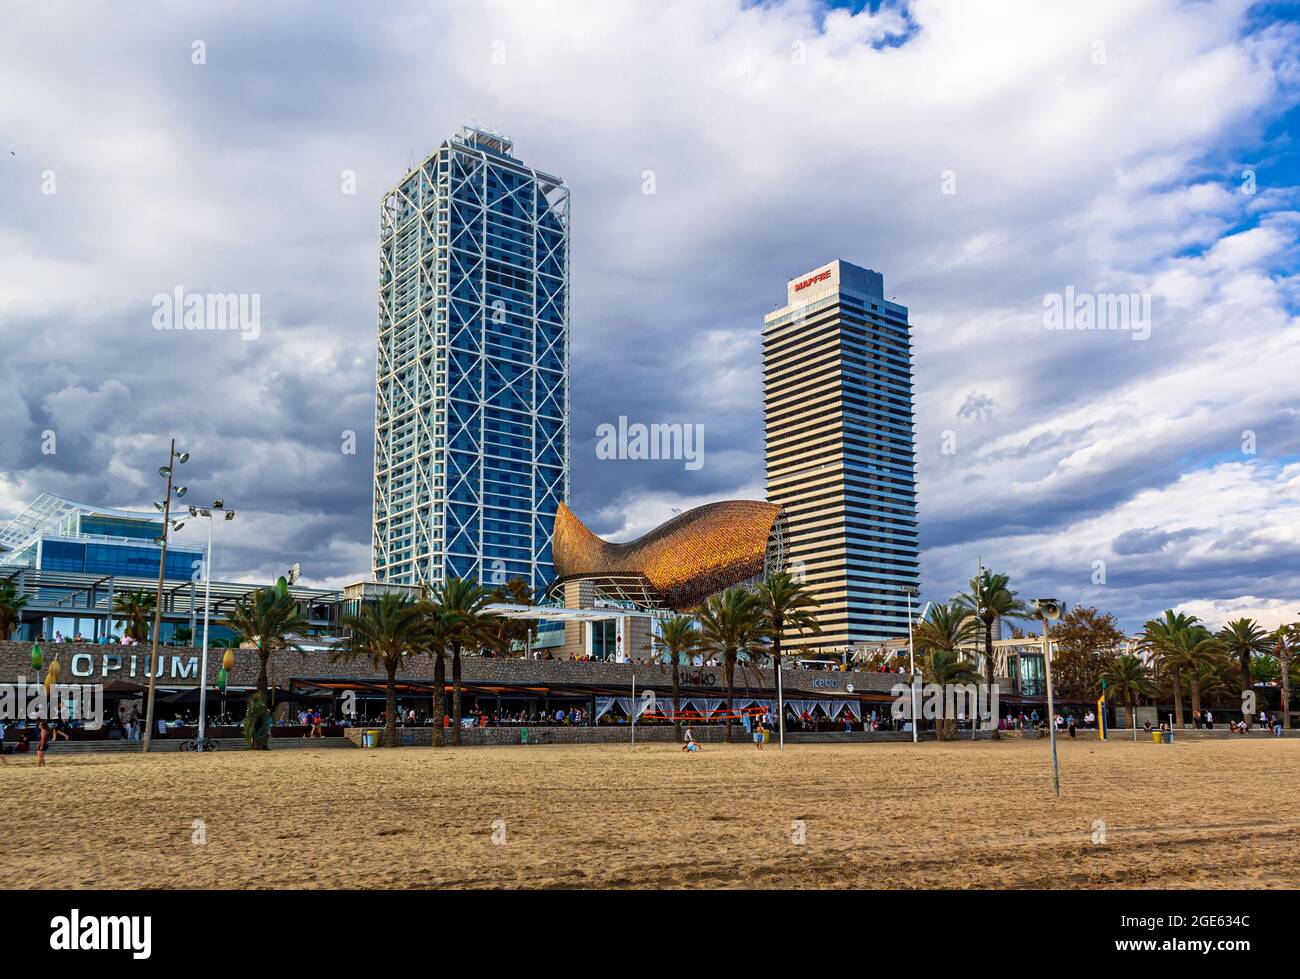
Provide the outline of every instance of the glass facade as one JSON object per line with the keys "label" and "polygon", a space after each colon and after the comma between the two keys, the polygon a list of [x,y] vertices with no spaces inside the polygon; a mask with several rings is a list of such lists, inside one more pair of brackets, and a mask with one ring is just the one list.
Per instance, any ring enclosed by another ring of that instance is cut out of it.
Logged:
{"label": "glass facade", "polygon": [[[162,531],[162,515],[87,506],[44,493],[0,534],[12,549],[0,556],[0,564],[9,567],[21,567],[50,572],[157,579],[160,549],[153,541]],[[169,544],[164,577],[168,580],[191,580],[201,567],[202,547],[172,539]]]}
{"label": "glass facade", "polygon": [[560,180],[531,169],[513,157],[511,143],[497,135],[464,128],[402,181],[386,198],[381,212],[381,263],[377,371],[373,568],[374,580],[410,584],[460,577],[496,584],[518,577],[541,589],[554,578],[551,549],[555,512],[568,491],[568,191]]}
{"label": "glass facade", "polygon": [[79,520],[80,532],[86,535],[140,539],[151,542],[161,531],[161,521],[147,521],[105,516],[96,514],[82,514]]}
{"label": "glass facade", "polygon": [[[158,574],[160,549],[151,543],[138,545],[112,542],[68,540],[46,538],[41,541],[40,570],[71,572],[128,577],[154,578]],[[202,557],[201,552],[168,548],[164,577],[168,580],[188,580],[194,575]]]}

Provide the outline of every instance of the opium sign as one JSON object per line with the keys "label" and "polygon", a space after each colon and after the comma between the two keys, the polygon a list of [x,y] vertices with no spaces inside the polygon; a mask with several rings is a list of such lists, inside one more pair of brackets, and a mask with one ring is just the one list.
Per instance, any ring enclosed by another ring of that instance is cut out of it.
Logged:
{"label": "opium sign", "polygon": [[[148,678],[150,671],[148,665],[150,653],[101,653],[76,652],[71,656],[70,667],[73,677],[83,677]],[[197,655],[182,656],[159,653],[155,676],[160,679],[181,680],[188,679],[197,683],[199,672],[199,659]]]}

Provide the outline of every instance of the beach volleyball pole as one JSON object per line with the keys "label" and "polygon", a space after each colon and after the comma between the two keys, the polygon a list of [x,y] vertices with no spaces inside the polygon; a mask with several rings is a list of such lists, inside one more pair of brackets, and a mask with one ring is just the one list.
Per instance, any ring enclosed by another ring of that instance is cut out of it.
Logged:
{"label": "beach volleyball pole", "polygon": [[779,736],[779,750],[784,751],[784,710],[782,674],[783,670],[780,665],[776,671],[777,697],[778,714]]}
{"label": "beach volleyball pole", "polygon": [[1051,664],[1051,644],[1049,630],[1049,621],[1057,619],[1061,613],[1060,603],[1055,599],[1048,598],[1034,600],[1033,604],[1039,612],[1043,628],[1043,641],[1049,733],[1051,741],[1052,771],[1055,795],[1059,798],[1060,794],[1059,783],[1059,771]]}

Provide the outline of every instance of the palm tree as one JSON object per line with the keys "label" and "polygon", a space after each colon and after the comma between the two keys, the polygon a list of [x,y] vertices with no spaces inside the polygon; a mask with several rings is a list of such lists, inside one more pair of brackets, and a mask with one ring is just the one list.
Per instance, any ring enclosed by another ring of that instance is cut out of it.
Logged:
{"label": "palm tree", "polygon": [[1290,691],[1291,653],[1300,640],[1300,624],[1292,624],[1279,627],[1271,636],[1280,668],[1281,696],[1281,717],[1284,730],[1290,730]]}
{"label": "palm tree", "polygon": [[985,569],[980,576],[969,581],[970,591],[959,596],[958,600],[968,608],[984,626],[984,650],[986,661],[987,681],[991,687],[996,681],[993,642],[993,625],[1001,617],[1024,617],[1027,612],[1026,606],[1009,587],[1009,576]]}
{"label": "palm tree", "polygon": [[[935,646],[930,648],[921,661],[920,666],[922,677],[927,684],[935,684],[943,686],[976,683],[982,679],[977,667],[973,667],[956,649],[946,649]],[[935,724],[936,740],[943,741],[956,734],[956,719],[947,717],[937,718]],[[919,719],[913,718],[913,724],[917,723]]]}
{"label": "palm tree", "polygon": [[704,639],[693,618],[683,615],[677,615],[662,621],[658,641],[670,658],[672,673],[672,697],[674,724],[674,740],[681,741],[680,696],[680,682],[679,665],[688,665],[690,659],[702,646]]}
{"label": "palm tree", "polygon": [[309,623],[297,603],[288,592],[287,587],[278,582],[276,586],[256,589],[251,595],[238,598],[226,616],[227,625],[242,634],[245,640],[254,643],[259,659],[259,670],[255,696],[266,705],[268,690],[268,661],[274,652],[290,649],[301,652],[301,648],[292,637],[305,629]]}
{"label": "palm tree", "polygon": [[1221,652],[1211,659],[1201,663],[1196,672],[1196,677],[1202,703],[1212,707],[1217,703],[1221,703],[1224,694],[1230,693],[1239,680],[1237,673],[1237,663]]}
{"label": "palm tree", "polygon": [[0,639],[7,640],[11,638],[21,621],[21,612],[29,598],[18,594],[14,585],[4,583],[0,588]]}
{"label": "palm tree", "polygon": [[1130,710],[1134,741],[1137,737],[1136,714],[1137,700],[1141,697],[1150,697],[1155,695],[1156,687],[1152,670],[1138,657],[1130,654],[1125,654],[1116,658],[1103,670],[1102,677],[1106,682],[1105,694],[1109,698],[1123,697]]}
{"label": "palm tree", "polygon": [[151,619],[156,599],[156,593],[142,590],[115,593],[112,612],[117,618],[117,622],[124,627],[124,634],[136,642],[143,643],[148,638]]}
{"label": "palm tree", "polygon": [[364,601],[356,613],[342,616],[339,623],[342,629],[348,630],[347,645],[334,655],[334,659],[368,658],[374,667],[384,669],[386,676],[386,699],[384,744],[391,747],[397,745],[396,726],[397,699],[396,675],[404,656],[416,651],[421,641],[421,632],[424,627],[423,608],[408,596],[390,593],[380,595],[376,601]]}
{"label": "palm tree", "polygon": [[433,739],[436,746],[445,746],[444,718],[445,714],[446,652],[450,644],[449,618],[440,605],[425,599],[420,604],[423,626],[420,635],[420,646],[423,652],[434,657],[434,694],[432,702]]}
{"label": "palm tree", "polygon": [[977,637],[979,621],[971,609],[960,600],[954,600],[947,603],[932,604],[926,618],[916,625],[913,632],[913,643],[925,650],[936,649],[956,653],[965,645]]}
{"label": "palm tree", "polygon": [[819,634],[821,630],[816,618],[817,603],[810,593],[806,591],[792,574],[785,572],[770,575],[756,590],[757,600],[765,617],[771,640],[770,652],[774,674],[781,670],[782,642],[784,631],[788,628],[804,633]]}
{"label": "palm tree", "polygon": [[462,744],[462,689],[461,682],[462,666],[461,655],[464,648],[477,648],[492,644],[496,638],[493,633],[498,617],[485,614],[484,609],[490,600],[489,592],[480,585],[468,579],[447,578],[434,589],[433,601],[443,614],[446,640],[452,651],[452,674],[453,742],[458,746]]}
{"label": "palm tree", "polygon": [[[499,617],[495,621],[496,646],[506,653],[513,650],[515,643],[527,644],[537,620],[516,618]],[[527,581],[516,576],[488,591],[488,602],[531,606],[535,604],[536,595]]]}
{"label": "palm tree", "polygon": [[1150,620],[1146,623],[1138,643],[1138,648],[1151,652],[1161,669],[1171,677],[1175,712],[1175,727],[1184,726],[1181,690],[1181,673],[1184,668],[1183,657],[1185,648],[1179,637],[1200,622],[1198,618],[1181,612],[1176,613],[1171,609],[1165,611],[1162,618]]}
{"label": "palm tree", "polygon": [[1182,631],[1177,635],[1174,654],[1189,681],[1193,716],[1198,717],[1201,713],[1201,694],[1200,683],[1202,670],[1208,667],[1217,670],[1223,659],[1222,645],[1204,626],[1197,624]]}
{"label": "palm tree", "polygon": [[[1240,666],[1241,689],[1243,693],[1253,689],[1251,674],[1251,657],[1256,654],[1265,653],[1270,649],[1272,644],[1266,631],[1250,618],[1242,618],[1225,624],[1217,634],[1224,647],[1226,653],[1238,658]],[[1245,697],[1242,697],[1242,714],[1249,719]]]}
{"label": "palm tree", "polygon": [[723,657],[727,694],[727,713],[725,719],[725,741],[732,742],[732,716],[734,704],[734,671],[739,656],[755,657],[762,650],[770,632],[763,609],[756,594],[744,588],[732,588],[710,597],[698,613],[704,643]]}

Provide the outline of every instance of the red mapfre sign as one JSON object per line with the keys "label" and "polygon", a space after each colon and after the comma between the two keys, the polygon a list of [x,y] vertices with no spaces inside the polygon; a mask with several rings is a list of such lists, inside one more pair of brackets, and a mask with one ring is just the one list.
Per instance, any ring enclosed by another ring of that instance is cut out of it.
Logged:
{"label": "red mapfre sign", "polygon": [[809,277],[795,284],[794,291],[798,292],[818,282],[828,279],[832,275],[829,269],[818,274]]}

